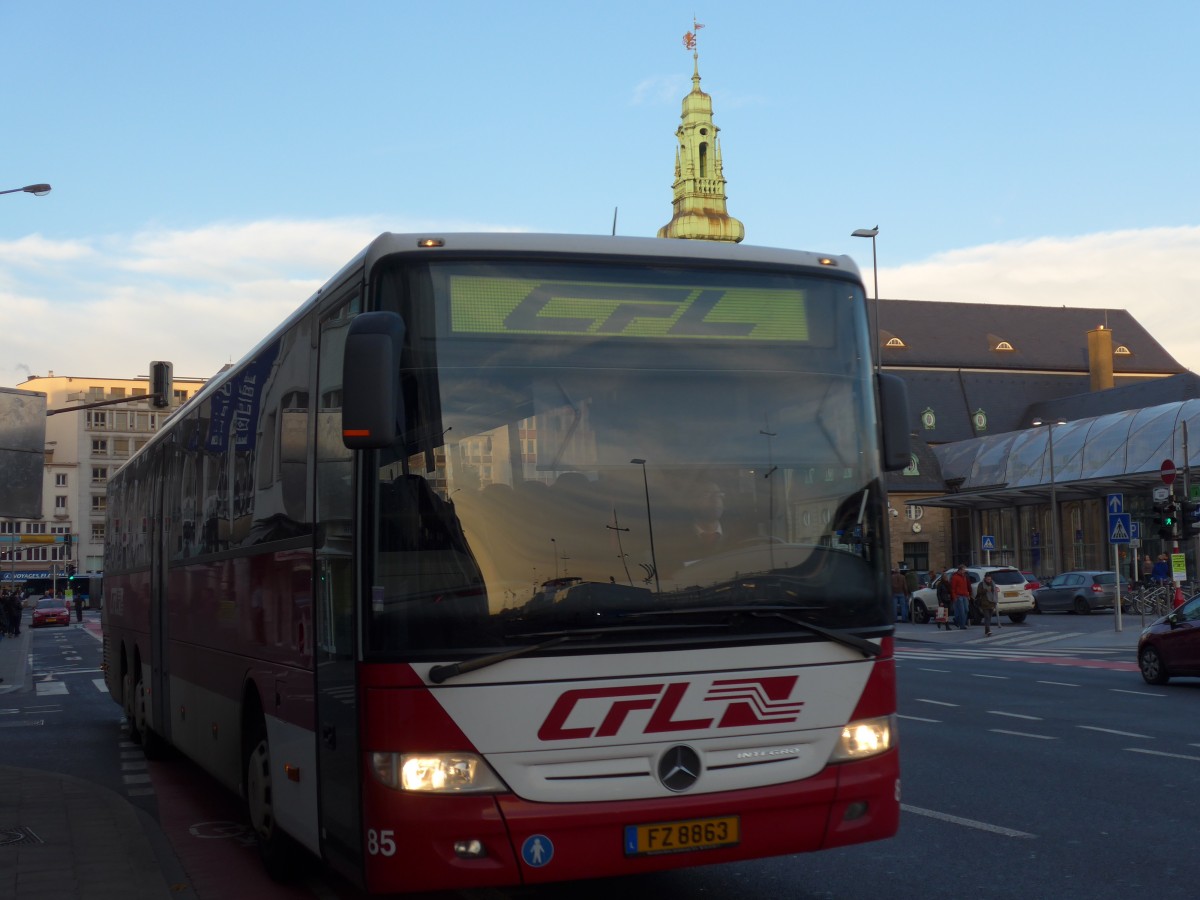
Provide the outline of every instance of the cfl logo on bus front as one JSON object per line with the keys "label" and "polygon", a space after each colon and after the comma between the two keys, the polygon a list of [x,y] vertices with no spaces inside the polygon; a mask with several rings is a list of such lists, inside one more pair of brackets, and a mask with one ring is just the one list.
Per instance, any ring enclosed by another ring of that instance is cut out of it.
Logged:
{"label": "cfl logo on bus front", "polygon": [[793,675],[761,678],[713,681],[702,696],[702,703],[713,704],[713,715],[690,718],[680,715],[680,707],[694,687],[691,682],[672,682],[634,686],[576,689],[566,691],[558,697],[538,731],[538,737],[544,741],[612,737],[621,732],[649,734],[787,724],[794,723],[798,718],[804,702],[790,699],[799,677]]}

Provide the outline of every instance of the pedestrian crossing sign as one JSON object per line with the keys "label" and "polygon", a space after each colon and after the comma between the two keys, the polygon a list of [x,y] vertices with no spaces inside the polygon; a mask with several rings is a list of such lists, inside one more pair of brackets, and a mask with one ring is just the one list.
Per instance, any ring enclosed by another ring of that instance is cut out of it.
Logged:
{"label": "pedestrian crossing sign", "polygon": [[1131,515],[1125,513],[1109,514],[1109,542],[1113,544],[1126,544],[1130,542],[1132,535]]}
{"label": "pedestrian crossing sign", "polygon": [[994,551],[996,548],[994,535],[982,535],[982,550],[987,551]]}

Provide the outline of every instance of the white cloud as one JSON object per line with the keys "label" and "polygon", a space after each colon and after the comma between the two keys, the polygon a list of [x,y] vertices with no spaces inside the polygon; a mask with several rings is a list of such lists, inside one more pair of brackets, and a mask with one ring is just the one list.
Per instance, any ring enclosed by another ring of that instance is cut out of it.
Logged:
{"label": "white cloud", "polygon": [[0,362],[0,385],[14,386],[33,374],[131,377],[146,373],[150,360],[172,360],[177,375],[208,377],[229,361],[236,361],[382,231],[480,231],[513,230],[480,223],[351,219],[299,221],[283,220],[215,224],[191,231],[147,229],[134,235],[107,235],[91,239],[55,242],[36,237],[0,244],[0,305],[6,311],[4,357]]}
{"label": "white cloud", "polygon": [[1182,366],[1200,372],[1200,332],[1191,326],[1191,302],[1200,292],[1200,226],[1118,231],[1071,237],[1048,237],[980,246],[938,254],[924,261],[880,271],[881,296],[905,299],[961,301],[1016,305],[1127,309]]}
{"label": "white cloud", "polygon": [[94,249],[84,241],[53,241],[35,234],[7,242],[0,242],[0,262],[8,266],[36,266],[40,264],[79,260],[94,255]]}

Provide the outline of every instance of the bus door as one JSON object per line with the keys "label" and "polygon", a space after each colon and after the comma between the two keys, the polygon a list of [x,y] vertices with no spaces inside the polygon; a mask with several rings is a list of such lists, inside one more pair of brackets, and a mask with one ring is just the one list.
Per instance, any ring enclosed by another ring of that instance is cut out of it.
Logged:
{"label": "bus door", "polygon": [[318,409],[315,442],[315,582],[314,599],[316,704],[319,777],[319,809],[322,855],[333,867],[358,883],[362,877],[361,778],[359,762],[357,661],[358,612],[354,546],[357,536],[354,524],[359,513],[353,452],[343,445],[341,424],[343,350],[350,317],[358,308],[357,294],[321,320],[316,396]]}
{"label": "bus door", "polygon": [[169,537],[164,506],[165,500],[163,488],[166,474],[159,469],[174,462],[178,447],[171,446],[167,452],[171,462],[165,462],[163,453],[153,456],[150,475],[151,493],[149,532],[150,550],[150,643],[151,651],[150,704],[146,712],[149,725],[156,734],[169,741],[170,733],[169,673],[167,640],[168,628],[168,591],[167,552]]}

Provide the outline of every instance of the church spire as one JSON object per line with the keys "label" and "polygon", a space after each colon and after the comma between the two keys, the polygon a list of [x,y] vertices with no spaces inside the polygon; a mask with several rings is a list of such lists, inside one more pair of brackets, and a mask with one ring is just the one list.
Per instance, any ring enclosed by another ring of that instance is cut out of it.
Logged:
{"label": "church spire", "polygon": [[726,207],[725,181],[717,127],[713,124],[711,97],[701,90],[698,64],[697,31],[705,26],[694,21],[692,30],[683,37],[684,47],[693,52],[692,90],[683,98],[681,123],[676,132],[677,141],[672,220],[658,231],[658,237],[695,239],[740,242],[745,235],[743,223],[728,214]]}

